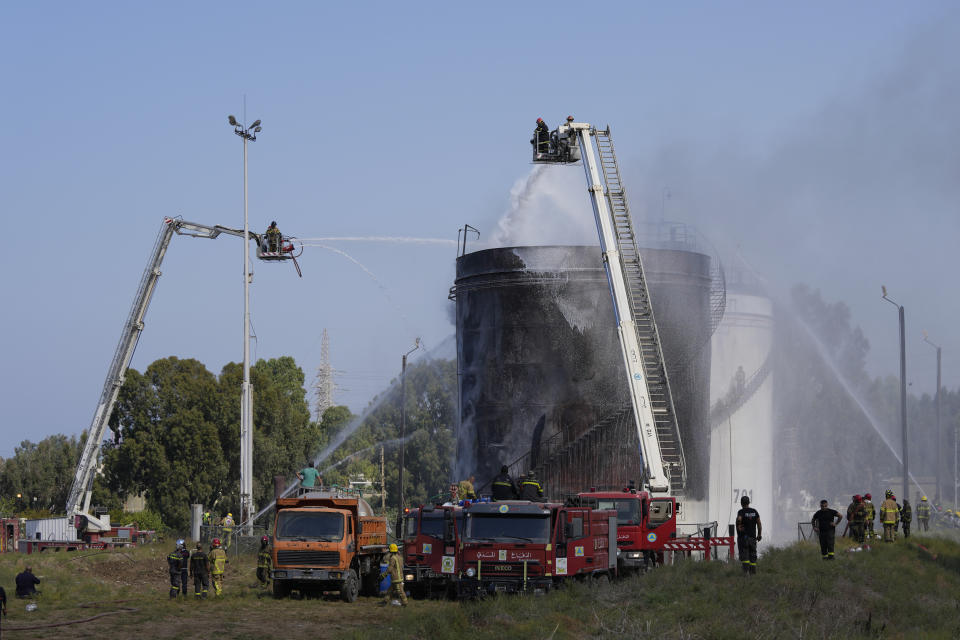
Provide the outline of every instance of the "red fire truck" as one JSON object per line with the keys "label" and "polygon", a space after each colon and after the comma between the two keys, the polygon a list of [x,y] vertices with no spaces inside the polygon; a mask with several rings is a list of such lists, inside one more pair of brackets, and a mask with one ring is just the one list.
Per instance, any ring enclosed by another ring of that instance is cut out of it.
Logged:
{"label": "red fire truck", "polygon": [[446,595],[450,584],[449,580],[459,569],[458,550],[461,540],[463,520],[463,508],[458,505],[425,505],[405,510],[403,529],[405,585],[414,597],[426,597]]}
{"label": "red fire truck", "polygon": [[617,515],[615,511],[593,509],[586,507],[524,501],[476,502],[463,509],[464,517],[460,567],[452,580],[456,596],[460,598],[475,597],[497,592],[523,592],[544,593],[568,577],[614,576],[616,572]]}
{"label": "red fire truck", "polygon": [[680,504],[672,497],[651,497],[647,491],[639,491],[631,487],[625,487],[621,490],[599,490],[593,489],[579,494],[570,502],[594,509],[611,509],[617,511],[617,565],[620,573],[637,572],[663,562],[663,552],[676,537],[677,517]]}

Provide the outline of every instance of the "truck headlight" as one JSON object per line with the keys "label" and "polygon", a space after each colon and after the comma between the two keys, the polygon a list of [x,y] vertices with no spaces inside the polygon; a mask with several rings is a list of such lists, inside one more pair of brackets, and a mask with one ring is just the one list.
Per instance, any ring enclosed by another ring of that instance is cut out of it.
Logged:
{"label": "truck headlight", "polygon": [[412,574],[406,574],[405,576],[405,580],[408,581],[413,581],[414,579],[414,575]]}
{"label": "truck headlight", "polygon": [[475,570],[472,568],[468,568],[466,571],[466,575],[471,578],[475,576]]}

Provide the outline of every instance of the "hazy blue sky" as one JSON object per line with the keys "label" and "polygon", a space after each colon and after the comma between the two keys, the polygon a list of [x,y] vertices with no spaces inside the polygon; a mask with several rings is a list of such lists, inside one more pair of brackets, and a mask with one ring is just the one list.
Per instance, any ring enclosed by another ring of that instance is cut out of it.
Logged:
{"label": "hazy blue sky", "polygon": [[[554,125],[569,113],[612,129],[636,217],[658,211],[668,186],[667,218],[697,225],[721,247],[734,247],[783,290],[796,281],[819,288],[827,300],[847,300],[872,346],[869,367],[877,375],[897,372],[896,311],[880,299],[881,283],[907,308],[909,377],[915,391],[933,391],[934,352],[921,342],[922,328],[944,346],[944,384],[960,385],[957,287],[960,185],[960,13],[953,2],[678,3],[155,3],[16,3],[5,6],[0,55],[3,83],[0,205],[8,234],[2,258],[2,457],[22,440],[87,429],[127,311],[164,216],[242,227],[241,144],[225,121],[231,113],[263,119],[263,133],[250,150],[250,220],[257,230],[275,218],[284,232],[300,236],[410,236],[454,240],[464,222],[479,228],[487,243],[510,205],[510,190],[530,172],[528,139],[537,115]],[[303,280],[287,265],[255,264],[253,315],[257,358],[292,354],[312,379],[320,359],[320,331],[328,328],[342,402],[357,411],[394,376],[417,335],[433,348],[452,333],[446,296],[454,276],[454,246],[331,242],[361,262],[376,279],[334,251],[310,247],[302,258]],[[197,357],[213,371],[241,358],[242,254],[238,239],[197,240],[177,237],[172,243],[133,366],[139,369],[164,356]],[[541,197],[565,198],[563,215],[528,214],[544,235],[517,241],[595,241],[580,171],[547,175]]]}

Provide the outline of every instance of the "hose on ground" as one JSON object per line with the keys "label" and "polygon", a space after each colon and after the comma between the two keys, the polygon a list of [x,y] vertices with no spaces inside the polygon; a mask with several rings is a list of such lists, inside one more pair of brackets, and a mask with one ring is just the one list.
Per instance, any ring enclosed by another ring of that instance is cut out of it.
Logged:
{"label": "hose on ground", "polygon": [[[86,618],[56,622],[25,626],[12,626],[4,624],[1,628],[5,631],[12,631],[29,630],[58,627],[89,622],[103,617],[125,613],[130,613],[137,612],[139,608],[129,607],[122,607],[116,610],[100,613]],[[108,605],[119,604],[134,601],[131,599],[119,600],[81,603],[77,606],[81,608],[95,608]]]}

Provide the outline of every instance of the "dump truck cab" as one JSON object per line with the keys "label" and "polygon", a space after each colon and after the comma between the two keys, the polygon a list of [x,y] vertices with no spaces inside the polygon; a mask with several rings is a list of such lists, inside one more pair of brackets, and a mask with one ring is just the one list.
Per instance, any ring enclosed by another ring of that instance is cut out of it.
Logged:
{"label": "dump truck cab", "polygon": [[361,591],[376,594],[380,563],[387,550],[385,518],[374,516],[372,508],[361,498],[344,493],[316,491],[296,498],[277,499],[277,517],[274,525],[271,574],[275,596],[282,597],[294,590],[309,592],[338,591],[344,601],[353,602]]}

